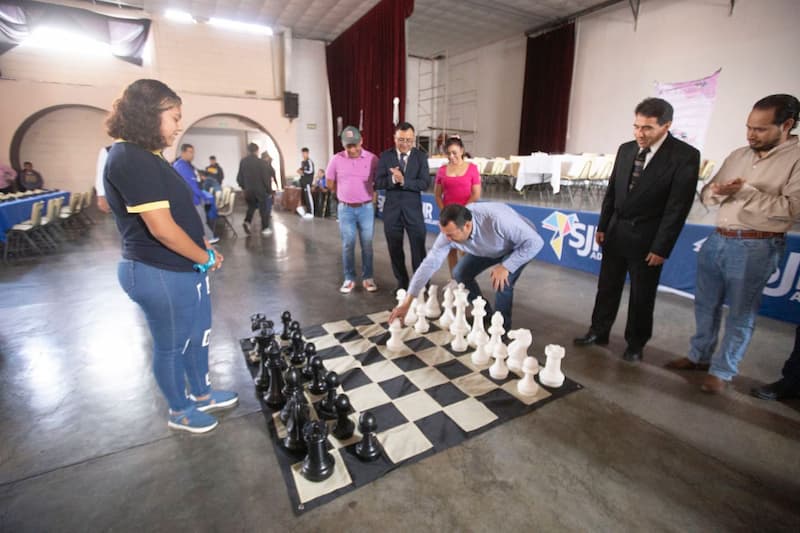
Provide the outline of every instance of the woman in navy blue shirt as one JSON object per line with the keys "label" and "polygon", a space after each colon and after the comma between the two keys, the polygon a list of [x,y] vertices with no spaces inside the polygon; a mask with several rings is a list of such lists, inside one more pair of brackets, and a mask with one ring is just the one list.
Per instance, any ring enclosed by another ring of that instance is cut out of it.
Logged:
{"label": "woman in navy blue shirt", "polygon": [[217,426],[217,420],[208,412],[233,406],[238,402],[237,393],[211,389],[208,368],[208,348],[211,329],[211,309],[208,273],[221,267],[223,258],[204,238],[203,224],[194,208],[191,190],[163,157],[162,150],[174,143],[180,131],[181,99],[168,86],[156,80],[141,79],[131,84],[115,102],[106,123],[108,134],[117,140],[109,151],[104,173],[106,197],[122,238],[122,259],[118,268],[118,278],[123,289],[143,310],[153,337],[153,368],[156,380],[169,405],[169,427],[199,433],[210,431]]}

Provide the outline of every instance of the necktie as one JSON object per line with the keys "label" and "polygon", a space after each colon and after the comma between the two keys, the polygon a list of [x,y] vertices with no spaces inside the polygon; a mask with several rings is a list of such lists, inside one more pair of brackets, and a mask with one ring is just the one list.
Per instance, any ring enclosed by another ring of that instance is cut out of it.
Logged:
{"label": "necktie", "polygon": [[405,153],[401,153],[400,156],[400,167],[402,172],[405,172],[406,166],[406,160],[407,154]]}
{"label": "necktie", "polygon": [[638,153],[635,159],[631,176],[629,182],[628,188],[628,192],[632,191],[636,187],[641,176],[643,170],[646,157],[650,150],[649,148],[645,148]]}

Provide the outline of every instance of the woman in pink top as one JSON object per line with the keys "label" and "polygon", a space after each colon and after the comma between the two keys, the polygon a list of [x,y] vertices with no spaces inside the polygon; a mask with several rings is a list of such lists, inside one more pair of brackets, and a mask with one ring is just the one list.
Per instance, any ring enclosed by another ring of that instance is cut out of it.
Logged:
{"label": "woman in pink top", "polygon": [[[450,204],[457,204],[464,205],[475,202],[481,197],[481,178],[477,166],[464,160],[465,147],[459,137],[451,137],[446,141],[445,150],[448,157],[448,164],[439,168],[435,182],[434,194],[436,202],[440,210]],[[451,273],[458,260],[457,250],[452,249],[448,257],[448,262]]]}

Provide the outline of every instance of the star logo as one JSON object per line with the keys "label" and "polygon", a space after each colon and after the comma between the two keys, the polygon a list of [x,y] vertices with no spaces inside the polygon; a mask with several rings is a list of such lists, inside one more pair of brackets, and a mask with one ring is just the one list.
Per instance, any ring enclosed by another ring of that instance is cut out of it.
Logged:
{"label": "star logo", "polygon": [[561,260],[564,242],[565,238],[573,233],[575,226],[579,221],[576,213],[565,214],[555,210],[542,221],[542,227],[555,232],[550,240],[550,245],[557,256],[559,260]]}

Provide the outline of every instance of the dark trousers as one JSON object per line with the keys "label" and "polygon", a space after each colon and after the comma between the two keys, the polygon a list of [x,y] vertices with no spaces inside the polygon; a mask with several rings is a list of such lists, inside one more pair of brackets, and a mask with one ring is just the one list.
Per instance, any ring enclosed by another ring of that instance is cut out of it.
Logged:
{"label": "dark trousers", "polygon": [[793,383],[795,387],[800,388],[800,325],[797,326],[796,332],[794,349],[785,363],[782,372],[783,378]]}
{"label": "dark trousers", "polygon": [[245,218],[245,222],[250,223],[252,220],[254,212],[258,209],[260,214],[262,230],[270,227],[270,224],[272,205],[273,200],[271,194],[262,191],[255,193],[245,191],[245,200],[247,204],[247,209]]}
{"label": "dark trousers", "polygon": [[384,208],[384,230],[390,257],[393,273],[397,281],[398,288],[407,289],[410,281],[409,275],[405,262],[405,255],[403,243],[404,239],[404,230],[408,235],[412,261],[413,272],[417,269],[427,254],[425,244],[426,230],[423,218],[411,219],[401,212],[388,215]]}
{"label": "dark trousers", "polygon": [[311,190],[310,187],[313,181],[313,175],[302,175],[299,181],[299,185],[301,190],[302,203],[307,213],[311,213],[313,210],[313,205],[310,198],[311,194]]}
{"label": "dark trousers", "polygon": [[[485,270],[504,261],[509,256],[501,256],[496,258],[482,257],[465,254],[458,262],[453,270],[453,276],[456,282],[462,283],[469,292],[468,299],[470,303],[482,293],[475,278]],[[504,320],[503,326],[507,334],[512,329],[511,323],[514,285],[527,264],[526,263],[513,272],[509,273],[507,285],[501,290],[495,292],[495,310],[500,312]],[[488,302],[486,307],[487,317],[491,317],[493,312]]]}
{"label": "dark trousers", "polygon": [[603,254],[596,298],[592,316],[591,330],[599,337],[608,337],[617,314],[627,274],[630,275],[630,291],[628,313],[625,331],[625,339],[632,350],[640,350],[652,336],[654,304],[662,266],[652,267],[648,265],[642,256],[631,258],[620,253],[611,245],[603,248]]}

